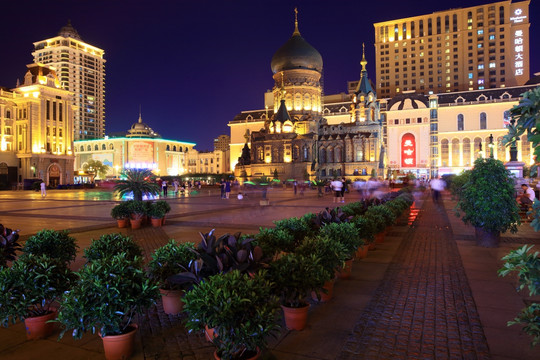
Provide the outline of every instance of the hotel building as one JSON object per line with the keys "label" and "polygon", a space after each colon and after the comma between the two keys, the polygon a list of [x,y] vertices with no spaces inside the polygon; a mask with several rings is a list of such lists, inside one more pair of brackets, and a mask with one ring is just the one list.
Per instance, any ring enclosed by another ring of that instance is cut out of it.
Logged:
{"label": "hotel building", "polygon": [[105,134],[105,67],[104,50],[83,42],[77,31],[73,27],[69,21],[66,26],[62,27],[57,36],[41,41],[35,42],[32,54],[35,63],[46,64],[55,68],[62,87],[74,93],[74,104],[77,108],[74,115],[74,140],[102,138]]}
{"label": "hotel building", "polygon": [[26,179],[40,178],[49,186],[54,186],[73,183],[73,116],[72,93],[62,88],[54,70],[40,64],[29,64],[22,84],[18,84],[16,88],[11,90],[0,87],[0,182],[4,187],[23,182]]}
{"label": "hotel building", "polygon": [[413,91],[426,94],[518,86],[524,84],[529,78],[529,1],[513,2],[508,0],[478,6],[437,12],[430,14],[375,23],[376,85],[379,97],[391,97],[405,91]]}

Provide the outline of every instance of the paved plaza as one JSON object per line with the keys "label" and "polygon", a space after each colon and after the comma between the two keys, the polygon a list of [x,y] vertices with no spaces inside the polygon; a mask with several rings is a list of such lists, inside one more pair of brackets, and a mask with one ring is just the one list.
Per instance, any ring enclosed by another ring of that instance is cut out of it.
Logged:
{"label": "paved plaza", "polygon": [[[419,196],[413,207],[411,220],[396,225],[366,258],[355,262],[351,279],[337,281],[333,299],[325,304],[311,304],[307,329],[300,331],[282,330],[276,339],[271,339],[268,351],[263,354],[263,359],[307,360],[314,359],[540,359],[540,347],[531,349],[528,336],[520,332],[519,326],[506,327],[506,322],[516,315],[530,298],[526,292],[516,293],[516,277],[497,277],[503,255],[525,243],[540,244],[540,236],[527,224],[522,225],[517,234],[504,234],[500,249],[479,248],[474,245],[474,229],[465,225],[453,215],[454,202],[445,194],[443,205],[435,205],[425,196]],[[309,191],[303,196],[293,194],[292,190],[274,189],[269,191],[270,206],[259,206],[259,194],[253,193],[243,200],[231,199],[221,200],[217,189],[204,189],[187,197],[168,197],[172,209],[163,228],[118,229],[109,214],[116,201],[110,192],[97,190],[51,190],[43,200],[38,192],[22,191],[0,192],[0,224],[19,230],[24,239],[42,229],[69,229],[78,242],[81,251],[94,239],[105,233],[120,232],[131,235],[143,248],[146,256],[171,238],[181,241],[199,242],[198,231],[205,232],[215,228],[217,235],[229,232],[256,233],[260,227],[270,227],[275,220],[321,211],[326,206],[334,206],[330,194],[319,199],[315,191]],[[200,334],[188,334],[183,327],[183,316],[165,316],[159,304],[149,310],[139,319],[140,329],[133,359],[173,359],[212,360],[213,346]],[[68,334],[59,342],[56,334],[47,339],[35,341],[26,340],[23,324],[0,329],[0,359],[104,359],[101,341],[97,335],[86,334],[82,340],[74,341]],[[72,267],[79,268],[84,262],[79,255]],[[346,196],[347,202],[358,200],[357,193]]]}

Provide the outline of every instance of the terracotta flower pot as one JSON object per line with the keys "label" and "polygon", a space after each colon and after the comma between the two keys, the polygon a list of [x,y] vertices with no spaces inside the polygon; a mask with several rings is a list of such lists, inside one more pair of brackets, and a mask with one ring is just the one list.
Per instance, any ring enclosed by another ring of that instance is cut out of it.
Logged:
{"label": "terracotta flower pot", "polygon": [[125,219],[117,219],[117,224],[119,228],[125,228],[129,225],[128,224],[129,219],[127,218],[123,218]]}
{"label": "terracotta flower pot", "polygon": [[158,219],[155,218],[151,218],[151,221],[152,227],[161,227],[162,225],[162,218],[158,218]]}
{"label": "terracotta flower pot", "polygon": [[383,231],[375,235],[375,242],[378,243],[383,243],[384,241],[385,232]]}
{"label": "terracotta flower pot", "polygon": [[209,342],[213,342],[213,339],[217,337],[217,335],[214,329],[215,328],[209,328],[206,324],[205,327],[205,337]]}
{"label": "terracotta flower pot", "polygon": [[335,280],[335,278],[333,279],[325,282],[324,286],[323,287],[326,291],[326,293],[322,291],[320,293],[320,301],[318,298],[316,293],[312,291],[312,298],[314,301],[327,302],[332,299],[333,295],[333,291]]}
{"label": "terracotta flower pot", "polygon": [[371,242],[368,246],[368,250],[375,250],[376,246],[375,247],[375,242]]}
{"label": "terracotta flower pot", "polygon": [[55,319],[57,315],[56,308],[48,314],[42,316],[32,317],[26,318],[24,321],[25,323],[27,339],[32,340],[45,338],[53,333],[55,328],[56,323],[47,323],[47,321]]}
{"label": "terracotta flower pot", "polygon": [[163,226],[165,223],[165,216],[163,216],[163,218],[161,220],[161,225]]}
{"label": "terracotta flower pot", "polygon": [[358,259],[362,259],[367,257],[368,253],[368,247],[370,247],[366,244],[360,246],[357,251],[356,254],[356,258]]}
{"label": "terracotta flower pot", "polygon": [[130,221],[132,230],[133,229],[139,229],[141,227],[142,223],[142,219],[135,219],[131,218]]}
{"label": "terracotta flower pot", "polygon": [[130,324],[129,328],[131,328],[130,331],[124,334],[118,335],[100,336],[103,342],[105,353],[105,358],[108,360],[124,360],[129,358],[133,352],[135,336],[138,328],[138,324]]}
{"label": "terracotta flower pot", "polygon": [[286,328],[290,330],[302,330],[306,327],[308,312],[310,305],[306,304],[304,307],[296,308],[287,307],[283,305],[280,306],[283,310]]}
{"label": "terracotta flower pot", "polygon": [[163,309],[166,314],[173,315],[179,314],[183,309],[184,304],[182,300],[184,293],[182,290],[171,290],[159,289],[161,296],[162,301]]}
{"label": "terracotta flower pot", "polygon": [[[257,348],[257,351],[255,355],[251,357],[247,358],[244,356],[246,356],[245,353],[241,359],[244,360],[255,360],[259,358],[261,352],[259,348]],[[221,358],[217,353],[217,349],[214,353],[214,359],[217,360],[221,360]]]}
{"label": "terracotta flower pot", "polygon": [[345,261],[345,265],[338,273],[338,277],[341,279],[349,279],[351,275],[352,269],[353,259],[350,259]]}

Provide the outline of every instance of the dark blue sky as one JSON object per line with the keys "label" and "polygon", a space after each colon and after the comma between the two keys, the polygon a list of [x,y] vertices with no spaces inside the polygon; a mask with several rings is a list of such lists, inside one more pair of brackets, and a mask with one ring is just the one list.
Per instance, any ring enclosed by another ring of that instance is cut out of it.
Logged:
{"label": "dark blue sky", "polygon": [[[199,150],[212,149],[212,139],[218,135],[230,133],[227,124],[239,111],[264,108],[264,92],[273,86],[270,64],[273,53],[291,36],[294,25],[294,7],[298,6],[300,30],[304,38],[322,54],[324,65],[324,89],[326,94],[346,92],[346,81],[359,78],[362,42],[366,43],[369,76],[375,80],[373,23],[450,9],[494,2],[478,0],[456,0],[444,2],[409,1],[311,0],[196,0],[188,1],[92,0],[38,1],[26,0],[3,3],[0,10],[0,86],[14,87],[18,78],[23,78],[27,64],[32,62],[33,42],[55,36],[60,28],[70,19],[84,41],[104,49],[106,54],[106,131],[110,132],[126,130],[137,119],[140,103],[144,121],[165,138],[195,142]],[[532,1],[530,5],[530,40],[540,38],[540,1]],[[531,73],[540,72],[540,48],[531,40]]]}

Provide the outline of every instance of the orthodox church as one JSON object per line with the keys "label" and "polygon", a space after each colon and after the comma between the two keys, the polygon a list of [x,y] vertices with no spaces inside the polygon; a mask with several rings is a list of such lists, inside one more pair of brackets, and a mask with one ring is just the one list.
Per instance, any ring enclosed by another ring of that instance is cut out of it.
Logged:
{"label": "orthodox church", "polygon": [[231,129],[231,167],[237,177],[244,179],[278,175],[280,179],[325,179],[335,177],[355,178],[384,175],[384,156],[383,129],[376,93],[368,77],[364,55],[361,62],[362,68],[359,81],[349,87],[349,93],[324,96],[321,81],[323,70],[323,60],[321,54],[304,39],[299,30],[296,9],[295,26],[292,36],[273,56],[271,62],[274,84],[272,91],[265,95],[266,110],[243,111],[227,124]]}

